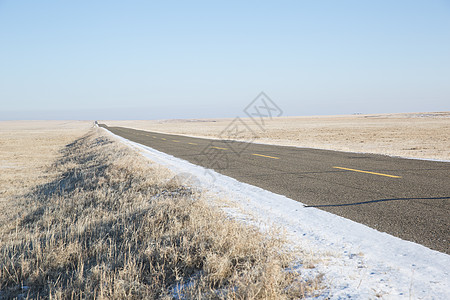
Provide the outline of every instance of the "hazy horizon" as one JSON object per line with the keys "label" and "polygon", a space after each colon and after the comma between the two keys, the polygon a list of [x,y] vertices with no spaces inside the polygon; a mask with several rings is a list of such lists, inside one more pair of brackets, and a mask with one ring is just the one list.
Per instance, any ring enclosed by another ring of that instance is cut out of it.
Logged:
{"label": "hazy horizon", "polygon": [[[2,117],[2,112],[0,112],[0,121],[94,121],[98,120],[107,121],[131,121],[150,120],[148,121],[156,120],[191,120],[200,119],[198,120],[206,119],[232,119],[237,117],[246,118],[248,117],[242,113],[233,116],[189,117],[157,118],[146,118],[144,114],[141,114],[142,118],[123,118],[121,113],[117,111],[116,116],[112,113],[107,112],[107,116],[113,116],[113,118],[98,118],[98,116],[102,114],[96,114],[95,112],[91,112],[94,117],[90,118],[71,118],[72,112],[63,112],[59,111],[51,112],[28,112],[31,117],[29,118],[22,118],[25,112],[22,111],[14,112],[10,115],[6,117]],[[330,114],[290,115],[284,114],[279,117],[330,117],[368,115],[379,115],[412,114],[450,113],[450,111],[421,111],[409,112],[405,111],[403,112],[385,112],[363,113],[358,112],[345,114]],[[37,118],[33,118],[34,115],[41,115]],[[140,116],[137,112],[135,116]],[[55,116],[59,116],[61,118],[53,117]]]}

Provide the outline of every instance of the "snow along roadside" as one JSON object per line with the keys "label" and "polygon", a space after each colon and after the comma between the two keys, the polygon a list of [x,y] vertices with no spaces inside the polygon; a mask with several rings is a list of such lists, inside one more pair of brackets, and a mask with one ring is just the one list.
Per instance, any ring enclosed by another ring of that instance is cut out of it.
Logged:
{"label": "snow along roadside", "polygon": [[324,274],[324,282],[329,286],[320,298],[340,299],[344,298],[361,299],[380,297],[388,299],[450,299],[450,255],[435,251],[418,244],[403,240],[352,221],[315,208],[305,208],[303,204],[288,198],[239,181],[202,167],[115,135],[103,129],[154,162],[164,165],[177,174],[188,173],[193,175],[202,189],[211,193],[211,198],[218,197],[226,199],[231,205],[224,209],[232,217],[247,220],[254,220],[253,224],[261,224],[262,231],[266,226],[275,226],[283,229],[293,247],[297,247],[310,254],[309,267],[301,270],[305,274],[313,275]]}

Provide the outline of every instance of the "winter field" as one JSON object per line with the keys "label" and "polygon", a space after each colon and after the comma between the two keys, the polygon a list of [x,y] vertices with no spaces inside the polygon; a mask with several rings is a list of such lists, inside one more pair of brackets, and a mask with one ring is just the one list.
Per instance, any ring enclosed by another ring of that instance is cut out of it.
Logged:
{"label": "winter field", "polygon": [[21,298],[37,298],[68,299],[79,298],[112,299],[171,299],[175,298],[198,299],[267,299],[300,298],[321,293],[323,284],[321,276],[305,276],[294,264],[299,262],[300,254],[286,245],[283,235],[274,230],[262,233],[258,228],[229,217],[218,207],[212,204],[202,191],[186,184],[169,169],[148,159],[99,128],[93,128],[93,123],[63,122],[1,122],[0,139],[0,205],[0,299]]}
{"label": "winter field", "polygon": [[[432,113],[385,114],[373,115],[325,116],[297,117],[278,117],[266,122],[263,129],[254,126],[250,119],[242,119],[252,129],[242,133],[242,139],[249,140],[256,136],[255,142],[282,145],[357,152],[372,153],[415,158],[450,160],[450,112]],[[215,138],[226,129],[233,119],[202,119],[200,120],[165,120],[143,121],[104,121],[110,126],[122,126],[139,129],[201,137]]]}
{"label": "winter field", "polygon": [[[91,122],[52,122],[0,122],[0,299],[13,297],[100,298],[222,299],[295,299],[300,298],[341,299],[450,299],[450,256],[385,234],[348,220],[316,209],[305,210],[301,203],[237,181],[215,173],[216,182],[210,182],[202,168],[152,149],[114,136],[105,130],[93,127]],[[449,117],[416,116],[417,128],[408,129],[406,124],[399,131],[424,133],[425,127],[435,129],[440,141],[429,133],[423,150],[438,153],[425,158],[448,159],[448,148],[442,148],[440,144],[448,145]],[[162,130],[164,123],[173,133],[177,126],[187,132],[195,127],[205,136],[219,130],[221,120],[204,126],[204,122],[168,121],[159,123],[118,121],[115,125],[156,126]],[[409,118],[395,116],[392,123],[376,121],[365,127],[389,126],[381,124],[409,123]],[[398,133],[393,140],[414,144]],[[340,128],[352,139],[348,124]],[[321,132],[318,120],[313,131]],[[403,147],[391,141],[394,150]],[[289,138],[284,137],[275,142],[288,142]],[[276,131],[271,129],[264,134],[269,135]],[[419,136],[414,139],[417,148]],[[396,151],[395,155],[407,156]],[[284,122],[288,128],[292,122]]]}

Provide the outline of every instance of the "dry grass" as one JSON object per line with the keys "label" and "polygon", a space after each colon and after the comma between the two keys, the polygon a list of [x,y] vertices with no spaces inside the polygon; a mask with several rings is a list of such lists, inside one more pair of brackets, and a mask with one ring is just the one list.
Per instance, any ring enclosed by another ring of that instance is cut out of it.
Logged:
{"label": "dry grass", "polygon": [[[241,134],[241,139],[249,140],[255,133],[257,142],[291,146],[306,147],[334,150],[373,153],[418,158],[424,158],[450,160],[450,112],[440,113],[422,113],[371,115],[339,116],[299,117],[279,117],[267,122],[263,130],[251,125],[253,132],[245,131]],[[217,137],[230,123],[233,119],[210,119],[206,120],[167,120],[145,121],[103,121],[110,126],[124,126],[140,129],[158,131],[167,133],[182,134],[203,137]],[[252,120],[244,119],[247,124],[252,124]]]}
{"label": "dry grass", "polygon": [[[0,124],[0,212],[3,212],[11,206],[11,197],[24,194],[32,187],[50,180],[55,174],[50,171],[49,167],[60,154],[59,150],[65,145],[86,133],[87,130],[92,126],[92,122],[60,121],[2,121]],[[10,210],[10,214],[0,213],[0,219],[0,223],[7,223],[7,220],[15,220],[15,215]]]}
{"label": "dry grass", "polygon": [[[0,225],[0,298],[49,297],[57,299],[80,298],[121,299],[125,298],[148,299],[179,297],[189,299],[270,299],[299,298],[317,288],[306,285],[297,273],[289,268],[294,255],[284,250],[283,241],[278,238],[265,236],[256,229],[229,219],[219,210],[206,204],[201,193],[170,179],[174,176],[166,169],[150,163],[133,151],[109,138],[97,129],[92,129],[89,133],[62,148],[61,152],[55,152],[70,136],[63,138],[57,135],[42,148],[49,151],[48,159],[38,163],[41,151],[23,150],[35,172],[23,172],[20,178],[31,181],[19,190],[12,172],[2,178],[3,196],[8,205],[3,207]],[[17,140],[17,149],[11,146],[8,151],[18,151],[29,142]],[[36,175],[45,167],[48,175],[41,177]],[[22,160],[21,167],[26,168],[27,164]],[[55,160],[49,166],[50,158]],[[79,133],[79,128],[72,133]]]}

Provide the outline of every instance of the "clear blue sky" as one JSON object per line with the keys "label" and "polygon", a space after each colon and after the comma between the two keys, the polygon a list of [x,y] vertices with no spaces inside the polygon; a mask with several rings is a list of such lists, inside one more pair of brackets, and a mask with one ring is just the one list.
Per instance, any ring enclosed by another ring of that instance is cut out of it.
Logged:
{"label": "clear blue sky", "polygon": [[231,117],[243,115],[242,110],[261,91],[265,91],[283,110],[285,115],[307,115],[428,111],[450,111],[450,0],[322,1],[101,1],[0,0],[0,119],[145,119]]}

